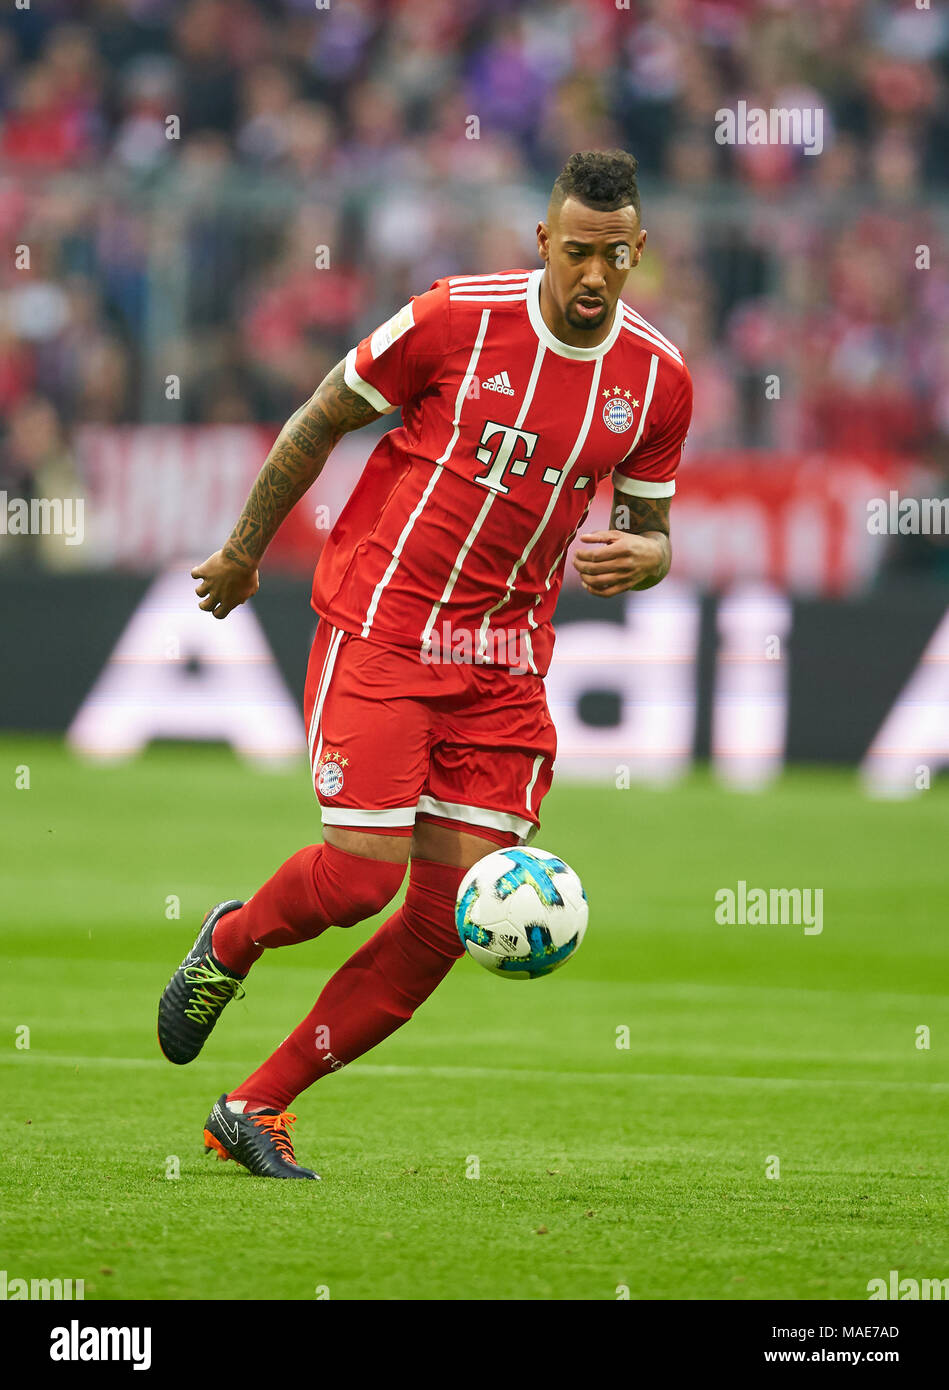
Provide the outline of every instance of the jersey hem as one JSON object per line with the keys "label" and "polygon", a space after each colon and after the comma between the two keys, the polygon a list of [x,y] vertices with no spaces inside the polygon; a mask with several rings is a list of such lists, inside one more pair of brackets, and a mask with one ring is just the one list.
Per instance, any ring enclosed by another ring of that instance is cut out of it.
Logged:
{"label": "jersey hem", "polygon": [[[426,664],[421,658],[422,648],[421,637],[409,641],[404,633],[374,627],[364,636],[363,625],[358,619],[348,620],[319,606],[312,596],[310,606],[318,615],[320,619],[337,629],[379,646],[418,654],[420,666]],[[470,665],[477,669],[495,669],[524,674],[529,674],[522,665],[509,665],[504,663],[481,661],[468,663],[458,662],[459,665]],[[549,669],[549,659],[542,668],[530,673],[543,679]],[[532,635],[535,639],[538,632],[544,633],[543,625],[532,631]],[[459,627],[458,632],[469,632],[474,635],[475,629]]]}

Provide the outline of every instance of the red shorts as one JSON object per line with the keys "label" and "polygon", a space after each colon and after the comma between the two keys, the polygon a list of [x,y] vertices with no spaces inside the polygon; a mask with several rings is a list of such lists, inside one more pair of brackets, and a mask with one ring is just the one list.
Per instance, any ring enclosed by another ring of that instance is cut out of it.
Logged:
{"label": "red shorts", "polygon": [[321,618],[310,656],[304,692],[304,713],[314,788],[321,807],[323,824],[408,836],[418,816],[460,822],[474,833],[504,832],[526,843],[539,826],[538,809],[551,781],[557,739],[539,676],[486,665],[422,662],[417,651],[383,645],[340,630]]}

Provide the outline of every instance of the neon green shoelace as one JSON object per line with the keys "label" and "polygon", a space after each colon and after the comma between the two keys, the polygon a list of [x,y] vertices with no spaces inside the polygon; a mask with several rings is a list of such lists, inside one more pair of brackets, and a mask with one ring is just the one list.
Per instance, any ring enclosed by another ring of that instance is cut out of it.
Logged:
{"label": "neon green shoelace", "polygon": [[245,993],[240,981],[225,975],[205,959],[203,962],[187,967],[184,974],[187,983],[197,986],[194,997],[185,1012],[185,1016],[198,1024],[205,1024],[213,1020],[229,1000],[243,998]]}

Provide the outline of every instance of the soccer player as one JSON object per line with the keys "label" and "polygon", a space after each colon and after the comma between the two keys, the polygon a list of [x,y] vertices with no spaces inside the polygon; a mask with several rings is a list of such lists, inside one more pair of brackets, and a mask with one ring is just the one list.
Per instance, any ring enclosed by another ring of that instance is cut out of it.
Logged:
{"label": "soccer player", "polygon": [[301,848],[245,903],[228,900],[211,909],[192,948],[161,996],[158,1027],[161,1049],[174,1064],[192,1061],[260,955],[363,922],[391,902],[411,864],[405,902],[331,978],[309,1014],[261,1066],[217,1101],[205,1125],[205,1146],[263,1176],[315,1179],[294,1157],[289,1106],[309,1085],[369,1051],[409,1019],[463,953],[453,918],[457,889],[467,869],[494,848],[530,841],[551,782],[556,743],[542,685],[555,641],[551,624],[569,546],[582,525],[600,480],[611,474],[615,490],[611,530],[583,535],[573,562],[587,591],[605,597],[656,585],[670,566],[669,507],[691,411],[691,380],[678,349],[619,296],[645,248],[634,158],[617,151],[575,153],[557,178],[537,239],[542,268],[442,278],[353,348],[281,430],[227,544],[193,571],[201,608],[221,619],[258,590],[258,567],[279,525],[317,477],[340,436],[401,407],[402,427],[383,434],[321,552],[311,601],[320,618],[305,680],[304,707],[313,784],[321,809],[324,843]]}

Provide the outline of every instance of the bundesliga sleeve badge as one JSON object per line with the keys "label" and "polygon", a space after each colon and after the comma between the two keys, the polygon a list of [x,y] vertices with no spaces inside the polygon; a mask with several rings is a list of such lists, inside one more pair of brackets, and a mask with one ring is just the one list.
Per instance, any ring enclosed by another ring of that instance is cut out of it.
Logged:
{"label": "bundesliga sleeve badge", "polygon": [[370,342],[370,350],[373,361],[381,355],[401,336],[414,326],[414,312],[411,300],[384,324],[373,333]]}
{"label": "bundesliga sleeve badge", "polygon": [[639,404],[639,400],[631,400],[631,391],[623,392],[620,387],[616,385],[611,392],[605,389],[603,395],[608,397],[603,407],[602,418],[607,427],[614,433],[623,433],[632,426],[634,418],[634,410]]}
{"label": "bundesliga sleeve badge", "polygon": [[343,769],[348,763],[348,759],[342,756],[339,750],[326,749],[319,760],[318,791],[322,796],[334,797],[341,791],[344,781]]}

